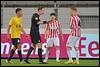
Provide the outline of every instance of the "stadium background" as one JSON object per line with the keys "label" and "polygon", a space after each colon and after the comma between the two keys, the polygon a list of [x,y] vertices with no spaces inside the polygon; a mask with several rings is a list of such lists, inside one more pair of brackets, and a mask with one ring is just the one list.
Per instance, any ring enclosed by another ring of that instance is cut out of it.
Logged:
{"label": "stadium background", "polygon": [[[81,51],[83,53],[81,57],[82,58],[99,58],[99,1],[1,1],[1,58],[6,58],[8,57],[11,46],[11,41],[7,42],[6,40],[7,26],[10,19],[14,14],[15,16],[15,9],[19,7],[23,9],[23,14],[24,12],[23,19],[23,26],[24,28],[27,33],[28,34],[29,34],[30,28],[30,19],[33,13],[37,11],[35,10],[40,6],[44,6],[45,8],[45,14],[39,18],[43,19],[41,20],[48,20],[50,19],[49,14],[53,12],[57,13],[57,17],[59,18],[57,18],[61,23],[62,24],[61,26],[63,33],[65,37],[65,39],[64,43],[61,43],[61,50],[64,51],[66,50],[65,48],[65,44],[69,35],[70,31],[69,26],[70,8],[73,4],[74,5],[77,7],[78,11],[78,15],[80,16],[81,20],[81,25],[82,29],[81,31],[83,39],[82,37],[82,39],[86,41],[82,41],[83,46],[86,46],[84,47],[80,47],[82,48]],[[27,50],[25,51],[23,51],[23,57],[25,57],[29,48],[30,42],[31,44],[30,39],[25,39],[24,35],[22,35],[22,42],[24,43],[23,50]],[[40,25],[40,30],[41,36],[43,40],[42,40],[44,44],[43,45],[44,52],[43,53],[43,57],[45,54],[45,44],[46,46],[43,35],[44,33],[44,25]],[[31,56],[29,57],[32,58],[37,58],[37,52],[32,52]],[[50,58],[55,58],[55,55],[52,54],[56,52],[52,52]],[[67,54],[62,54],[65,55],[60,58],[69,58],[65,56]],[[15,58],[19,57],[17,55],[17,51],[16,54],[14,56]],[[97,48],[95,49],[93,50],[95,51],[90,51],[92,50],[92,48]],[[55,49],[53,46],[52,50],[55,51]],[[91,50],[88,49],[90,49],[90,45],[91,46]],[[35,56],[32,54],[35,53]],[[73,55],[74,57],[74,52]],[[65,51],[64,53],[66,53]],[[64,47],[64,50],[63,49]],[[84,55],[85,54],[87,55]]]}

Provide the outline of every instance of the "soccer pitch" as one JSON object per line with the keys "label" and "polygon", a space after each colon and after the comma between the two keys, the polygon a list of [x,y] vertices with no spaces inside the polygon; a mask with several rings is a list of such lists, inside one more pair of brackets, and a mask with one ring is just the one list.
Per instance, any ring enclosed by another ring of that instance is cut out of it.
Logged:
{"label": "soccer pitch", "polygon": [[66,64],[64,63],[68,60],[61,59],[60,61],[62,62],[56,62],[55,59],[50,59],[48,60],[48,64],[38,64],[38,59],[32,59],[28,60],[32,63],[30,64],[26,64],[24,61],[23,64],[19,64],[19,59],[12,59],[13,64],[9,64],[5,62],[7,60],[5,59],[1,59],[1,66],[99,66],[99,60],[90,59],[86,59],[82,60],[81,58],[80,63],[81,64]]}

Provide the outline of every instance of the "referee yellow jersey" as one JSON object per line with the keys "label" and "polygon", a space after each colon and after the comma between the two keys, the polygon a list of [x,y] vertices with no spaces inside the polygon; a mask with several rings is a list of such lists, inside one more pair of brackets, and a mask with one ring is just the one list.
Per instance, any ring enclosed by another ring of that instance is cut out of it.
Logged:
{"label": "referee yellow jersey", "polygon": [[22,23],[22,18],[20,17],[14,16],[10,19],[9,24],[11,27],[11,38],[20,38],[21,31]]}

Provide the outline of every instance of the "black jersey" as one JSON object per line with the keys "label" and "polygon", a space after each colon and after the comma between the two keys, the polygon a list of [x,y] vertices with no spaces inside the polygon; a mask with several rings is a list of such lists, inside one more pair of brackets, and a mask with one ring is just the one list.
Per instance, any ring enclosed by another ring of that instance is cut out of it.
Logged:
{"label": "black jersey", "polygon": [[40,21],[39,16],[37,13],[34,13],[32,16],[31,21],[31,25],[30,34],[32,43],[36,44],[41,42],[41,39],[39,31],[39,26],[38,22]]}
{"label": "black jersey", "polygon": [[40,21],[39,16],[37,13],[35,13],[32,15],[31,22],[31,28],[30,32],[34,31],[35,30],[39,31],[39,26],[38,22]]}

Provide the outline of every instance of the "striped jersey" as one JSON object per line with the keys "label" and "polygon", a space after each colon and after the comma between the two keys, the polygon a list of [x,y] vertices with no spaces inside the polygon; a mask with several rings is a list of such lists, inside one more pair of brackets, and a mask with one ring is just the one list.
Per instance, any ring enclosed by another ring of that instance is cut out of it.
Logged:
{"label": "striped jersey", "polygon": [[60,22],[56,20],[54,21],[51,20],[47,22],[49,23],[46,24],[46,33],[47,31],[46,37],[49,38],[53,38],[57,37],[60,32]]}
{"label": "striped jersey", "polygon": [[80,25],[80,18],[77,16],[71,16],[70,18],[70,22],[71,34],[73,36],[80,36],[81,35],[80,32],[80,27],[79,29]]}

